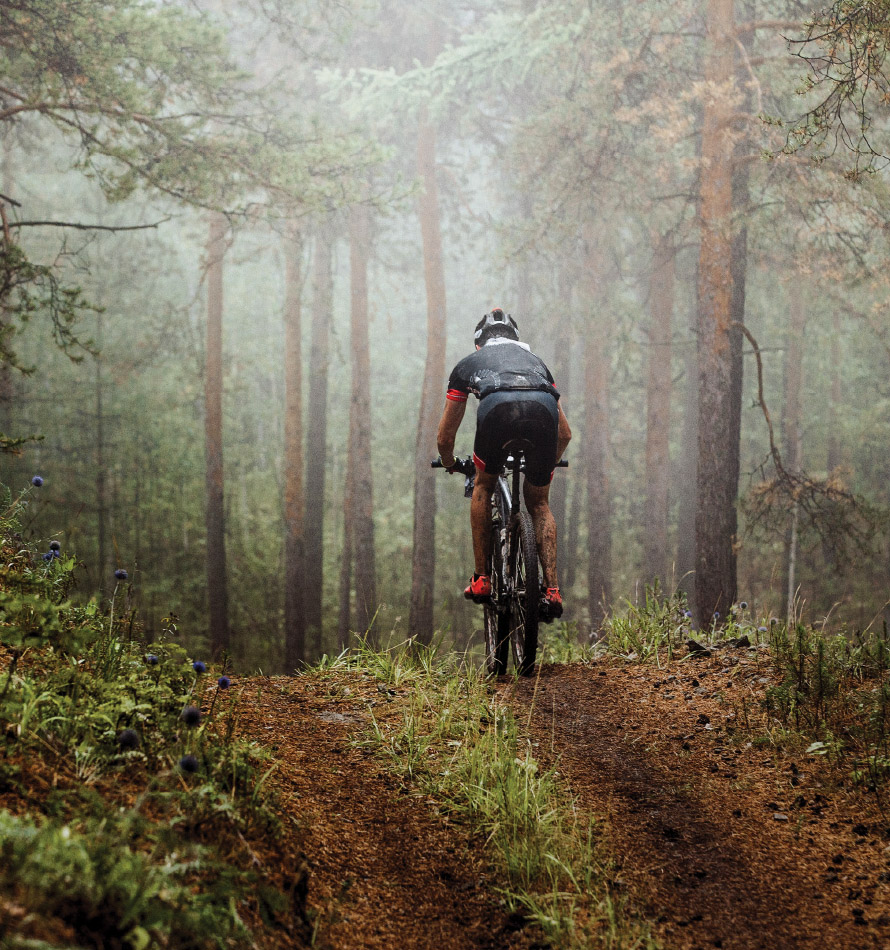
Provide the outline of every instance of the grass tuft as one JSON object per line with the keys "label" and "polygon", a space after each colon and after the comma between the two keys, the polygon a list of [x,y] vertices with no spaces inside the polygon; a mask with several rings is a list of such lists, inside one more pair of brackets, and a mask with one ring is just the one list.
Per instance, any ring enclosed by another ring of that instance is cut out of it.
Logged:
{"label": "grass tuft", "polygon": [[394,771],[426,796],[433,798],[444,813],[482,835],[497,871],[507,908],[537,922],[551,946],[565,948],[587,947],[634,948],[655,946],[646,926],[628,916],[609,888],[609,862],[601,851],[596,826],[580,817],[572,799],[554,771],[541,768],[510,707],[478,668],[456,655],[408,644],[382,654],[365,645],[324,661],[304,675],[322,677],[332,670],[376,677],[380,686],[398,687],[397,712],[373,719],[371,729],[356,741],[385,757]]}

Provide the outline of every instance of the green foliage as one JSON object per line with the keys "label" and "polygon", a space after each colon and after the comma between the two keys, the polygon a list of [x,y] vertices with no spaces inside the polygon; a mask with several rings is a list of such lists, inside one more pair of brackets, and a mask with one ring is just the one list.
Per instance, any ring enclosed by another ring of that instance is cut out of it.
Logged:
{"label": "green foliage", "polygon": [[887,54],[890,47],[890,5],[884,0],[835,0],[814,16],[805,35],[793,48],[812,69],[800,93],[816,97],[816,102],[791,129],[785,151],[790,154],[805,146],[813,148],[817,157],[822,159],[835,153],[839,146],[849,152],[854,164],[848,173],[852,180],[883,167],[890,155],[890,148],[882,122],[875,123],[875,118],[882,115],[890,87],[890,72],[887,67]]}
{"label": "green foliage", "polygon": [[[0,901],[12,899],[34,919],[62,924],[74,934],[77,944],[138,949],[153,946],[190,948],[250,946],[253,940],[241,918],[243,904],[254,904],[270,925],[291,908],[256,864],[248,839],[278,841],[282,828],[267,781],[275,766],[265,749],[236,735],[238,694],[217,684],[176,643],[143,644],[124,596],[77,605],[68,600],[75,564],[73,557],[40,561],[16,536],[25,499],[21,497],[0,518],[4,568],[0,576],[0,642],[6,649],[6,668],[0,687],[0,789],[21,800],[20,814],[0,813]],[[54,776],[51,783],[34,780],[47,771]]]}
{"label": "green foliage", "polygon": [[884,783],[890,772],[890,639],[885,625],[880,633],[833,633],[797,622],[791,629],[778,622],[770,628],[771,656],[780,681],[766,692],[763,706],[769,720],[813,740],[807,751],[811,754],[827,756],[851,772],[854,778],[876,788]]}
{"label": "green foliage", "polygon": [[684,596],[679,594],[671,598],[661,598],[657,589],[646,588],[644,600],[639,604],[625,602],[624,610],[607,615],[603,625],[604,639],[610,651],[629,659],[660,664],[662,658],[671,659],[675,651],[682,647],[690,634],[691,622]]}
{"label": "green foliage", "polygon": [[64,286],[55,267],[32,263],[20,246],[10,241],[0,240],[0,313],[4,318],[0,323],[0,364],[8,364],[27,374],[34,372],[34,367],[21,365],[11,343],[15,328],[10,317],[25,325],[35,314],[49,317],[54,341],[74,361],[83,359],[78,350],[90,351],[90,343],[80,340],[75,333],[74,327],[78,318],[96,309],[86,301],[79,286]]}
{"label": "green foliage", "polygon": [[[205,848],[189,848],[187,854],[170,854],[163,863],[134,848],[136,818],[129,814],[79,822],[75,826],[53,822],[38,823],[0,811],[0,889],[12,894],[32,912],[69,925],[82,944],[139,949],[158,944],[183,947],[228,946],[230,937],[248,938],[247,930],[231,906],[232,884],[223,866],[209,858]],[[195,892],[194,885],[200,877],[206,885]]]}

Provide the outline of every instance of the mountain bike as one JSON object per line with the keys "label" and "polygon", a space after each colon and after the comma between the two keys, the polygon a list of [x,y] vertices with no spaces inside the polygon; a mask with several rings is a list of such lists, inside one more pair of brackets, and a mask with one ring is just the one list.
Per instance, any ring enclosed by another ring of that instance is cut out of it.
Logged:
{"label": "mountain bike", "polygon": [[[487,566],[492,585],[491,597],[484,603],[484,632],[487,673],[497,676],[506,673],[509,653],[511,646],[515,668],[520,675],[530,675],[534,669],[537,651],[541,601],[538,553],[532,519],[520,506],[520,475],[526,466],[523,452],[519,449],[515,454],[508,456],[492,494],[491,526]],[[471,457],[457,459],[456,469],[465,475],[465,497],[472,497],[475,482],[476,468]],[[431,465],[441,469],[441,462],[436,460]],[[558,467],[567,467],[567,461],[559,461]]]}

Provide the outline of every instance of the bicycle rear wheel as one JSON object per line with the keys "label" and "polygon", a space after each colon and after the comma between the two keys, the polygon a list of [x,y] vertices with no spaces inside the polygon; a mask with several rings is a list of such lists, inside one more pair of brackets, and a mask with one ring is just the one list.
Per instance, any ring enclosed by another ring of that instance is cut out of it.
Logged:
{"label": "bicycle rear wheel", "polygon": [[508,634],[512,649],[515,667],[520,675],[527,676],[533,673],[536,659],[538,638],[540,587],[537,548],[532,520],[525,511],[519,513],[518,529],[510,543],[515,546],[515,555],[510,556],[514,565],[514,591],[508,616]]}

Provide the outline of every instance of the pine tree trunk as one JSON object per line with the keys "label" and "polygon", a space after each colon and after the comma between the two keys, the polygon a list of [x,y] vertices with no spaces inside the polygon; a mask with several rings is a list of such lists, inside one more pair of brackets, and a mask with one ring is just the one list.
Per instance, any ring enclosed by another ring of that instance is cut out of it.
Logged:
{"label": "pine tree trunk", "polygon": [[668,493],[670,477],[669,437],[672,388],[672,321],[674,302],[674,249],[669,239],[663,236],[656,236],[650,286],[650,324],[648,346],[647,417],[645,461],[646,487],[644,526],[644,568],[646,583],[650,585],[660,582],[664,592],[668,576],[667,536],[668,532]]}
{"label": "pine tree trunk", "polygon": [[103,324],[101,311],[97,316],[96,346],[98,354],[95,358],[95,398],[96,474],[95,480],[96,498],[97,540],[97,561],[98,585],[101,590],[107,589],[110,584],[113,571],[109,573],[109,563],[107,557],[106,531],[108,514],[107,487],[107,473],[105,457],[104,404],[104,383],[102,369]]}
{"label": "pine tree trunk", "polygon": [[698,427],[698,462],[696,526],[697,566],[695,578],[695,617],[697,624],[711,623],[715,613],[724,619],[736,596],[735,554],[735,510],[739,444],[733,441],[732,411],[733,363],[730,335],[732,316],[731,220],[732,208],[732,151],[728,137],[731,116],[728,93],[733,75],[733,0],[708,0],[706,25],[709,48],[704,78],[713,92],[704,104],[700,196],[701,239],[698,296],[698,366],[699,388]]}
{"label": "pine tree trunk", "polygon": [[684,355],[685,379],[683,420],[680,457],[677,469],[676,489],[678,496],[678,537],[676,559],[677,587],[686,594],[687,601],[690,605],[694,603],[695,587],[696,548],[695,543],[695,514],[697,501],[698,419],[698,392],[697,349],[695,341],[696,325],[691,325]]}
{"label": "pine tree trunk", "polygon": [[216,655],[230,647],[230,632],[228,618],[228,596],[226,571],[222,409],[223,366],[222,362],[223,270],[227,225],[224,216],[214,213],[211,218],[207,254],[207,326],[205,383],[206,511],[207,550],[206,554],[210,642],[212,654]]}
{"label": "pine tree trunk", "polygon": [[565,589],[571,589],[575,583],[577,572],[577,565],[579,554],[579,541],[583,502],[583,491],[585,480],[581,472],[577,471],[573,477],[570,504],[568,508],[564,551],[562,556],[560,573]]}
{"label": "pine tree trunk", "polygon": [[305,533],[305,613],[310,656],[320,656],[323,651],[323,591],[325,479],[327,456],[327,404],[333,293],[332,254],[333,233],[330,221],[319,226],[316,238],[313,274],[313,304],[308,402]]}
{"label": "pine tree trunk", "polygon": [[[782,422],[783,440],[783,460],[786,470],[793,475],[799,473],[802,467],[801,448],[801,403],[802,369],[806,312],[799,288],[792,288],[789,297],[790,308],[788,333],[786,344],[784,409]],[[799,513],[798,504],[793,502],[785,540],[783,588],[786,616],[791,618],[796,585],[797,542]]]}
{"label": "pine tree trunk", "polygon": [[284,655],[285,671],[290,675],[306,658],[306,621],[304,609],[304,476],[302,408],[301,308],[301,286],[302,244],[299,233],[294,228],[284,240],[286,279],[284,365],[285,383],[284,462],[285,573]]}
{"label": "pine tree trunk", "polygon": [[418,136],[417,165],[423,188],[418,207],[421,229],[427,304],[427,351],[415,450],[412,580],[409,620],[409,632],[424,644],[432,643],[435,563],[435,520],[436,512],[435,473],[430,466],[430,457],[435,454],[437,424],[442,405],[445,375],[446,313],[446,295],[435,159],[436,138],[434,127],[422,118]]}
{"label": "pine tree trunk", "polygon": [[[744,337],[742,331],[746,315],[747,265],[748,257],[748,231],[747,222],[750,211],[750,164],[747,157],[754,146],[749,135],[740,135],[735,143],[732,179],[732,204],[734,223],[731,242],[731,275],[732,279],[730,340],[730,429],[729,434],[731,450],[729,457],[728,489],[733,499],[730,515],[731,546],[731,573],[737,596],[737,566],[738,510],[735,503],[740,479],[742,407],[744,372]],[[744,90],[744,111],[754,111],[747,65],[737,65],[739,86]],[[749,57],[753,44],[753,33],[748,31],[739,40]],[[746,21],[755,19],[754,2],[742,5]]]}
{"label": "pine tree trunk", "polygon": [[[559,307],[555,316],[554,336],[556,340],[554,361],[550,367],[555,378],[564,412],[566,410],[566,399],[571,397],[571,358],[575,344],[572,323],[572,283],[566,266],[560,268],[558,293]],[[568,589],[567,560],[567,526],[566,521],[569,483],[573,480],[574,469],[557,471],[551,487],[550,505],[557,527],[557,563],[564,587]]]}
{"label": "pine tree trunk", "polygon": [[[0,359],[0,434],[9,438],[14,437],[13,429],[14,425],[13,410],[15,403],[15,388],[12,369],[7,361]],[[0,133],[2,141],[2,157],[0,157],[0,182],[3,194],[11,196],[14,189],[13,147],[10,127],[6,126]],[[12,326],[0,316],[0,340],[8,346],[11,342],[5,339],[6,335],[13,332]],[[7,205],[4,209],[8,217],[12,207]],[[5,234],[0,236],[0,240],[5,242],[7,238]]]}
{"label": "pine tree trunk", "polygon": [[[838,410],[842,402],[841,359],[833,359],[831,365],[831,373],[830,394],[827,427],[827,451],[826,466],[829,477],[842,466],[844,461],[838,429]],[[832,315],[832,327],[835,340],[840,342],[842,330],[838,309],[834,309]]]}
{"label": "pine tree trunk", "polygon": [[592,314],[587,329],[584,355],[585,377],[585,439],[588,497],[587,515],[588,529],[588,606],[593,633],[599,630],[612,601],[611,572],[611,503],[609,479],[610,430],[609,426],[610,316],[599,303],[603,294],[603,267],[600,249],[592,236],[588,236],[587,260],[588,300]]}
{"label": "pine tree trunk", "polygon": [[377,608],[375,550],[373,512],[373,486],[371,456],[370,373],[367,276],[370,242],[370,212],[365,206],[357,206],[350,212],[351,347],[352,383],[352,410],[355,423],[352,448],[352,488],[353,526],[352,539],[355,561],[355,585],[358,629],[375,643],[376,638],[371,629]]}
{"label": "pine tree trunk", "polygon": [[353,456],[354,436],[354,413],[350,407],[350,420],[347,444],[346,472],[344,482],[343,507],[343,538],[340,562],[338,628],[338,647],[341,652],[349,645],[351,629],[351,597],[353,550],[353,477],[354,460]]}

